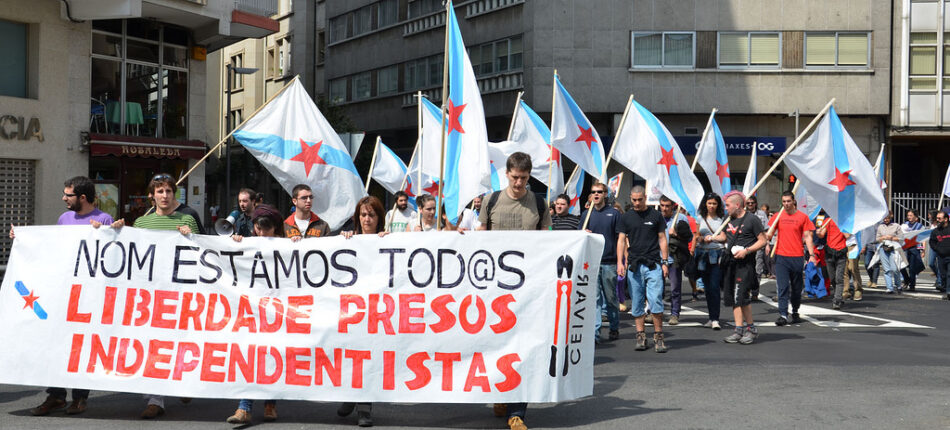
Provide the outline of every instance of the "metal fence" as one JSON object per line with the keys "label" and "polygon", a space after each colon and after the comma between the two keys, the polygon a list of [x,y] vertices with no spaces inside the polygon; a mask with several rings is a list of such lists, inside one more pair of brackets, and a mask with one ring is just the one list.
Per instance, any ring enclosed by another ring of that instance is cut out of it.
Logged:
{"label": "metal fence", "polygon": [[[896,223],[904,223],[907,210],[914,210],[925,224],[927,217],[927,213],[931,210],[936,210],[940,199],[940,195],[936,193],[893,193],[891,204]],[[950,204],[950,199],[944,202]]]}

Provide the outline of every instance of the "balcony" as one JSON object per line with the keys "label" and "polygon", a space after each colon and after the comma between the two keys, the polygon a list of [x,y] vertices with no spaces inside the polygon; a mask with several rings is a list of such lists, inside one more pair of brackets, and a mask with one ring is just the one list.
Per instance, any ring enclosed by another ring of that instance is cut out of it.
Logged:
{"label": "balcony", "polygon": [[234,0],[234,9],[243,12],[265,17],[270,17],[278,14],[279,12],[278,0]]}

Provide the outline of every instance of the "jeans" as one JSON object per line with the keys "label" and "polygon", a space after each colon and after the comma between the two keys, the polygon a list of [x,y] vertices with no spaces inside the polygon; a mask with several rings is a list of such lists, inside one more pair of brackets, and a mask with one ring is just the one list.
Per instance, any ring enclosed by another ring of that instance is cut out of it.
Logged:
{"label": "jeans", "polygon": [[526,412],[527,407],[527,403],[521,402],[523,403],[507,403],[507,413],[509,418],[516,416],[524,419]]}
{"label": "jeans", "polygon": [[[65,388],[53,387],[49,387],[46,391],[49,395],[53,397],[65,400],[67,396],[67,392]],[[87,399],[91,390],[85,389],[75,389],[75,387],[72,391],[72,399]]]}
{"label": "jeans", "polygon": [[935,275],[936,279],[935,283],[935,287],[942,287],[944,284],[941,275],[941,267],[938,262],[939,260],[936,253],[931,248],[928,257],[928,265],[933,271]]}
{"label": "jeans", "polygon": [[877,249],[877,245],[868,245],[865,254],[865,266],[867,270],[869,280],[867,281],[871,284],[876,285],[878,280],[878,276],[880,272],[880,266],[875,266],[872,268],[870,267],[870,263]]}
{"label": "jeans", "polygon": [[719,264],[708,264],[700,273],[704,284],[708,286],[705,290],[708,316],[710,321],[718,321],[720,317],[721,293],[721,284],[722,278],[721,269]]}
{"label": "jeans", "polygon": [[908,287],[913,288],[916,286],[916,280],[917,276],[923,269],[923,262],[920,256],[920,250],[915,247],[910,248],[905,250],[908,266],[900,271],[904,280],[908,285]]}
{"label": "jeans", "polygon": [[841,301],[844,290],[848,289],[848,285],[844,281],[844,275],[846,267],[848,263],[847,252],[847,248],[840,250],[833,250],[826,246],[827,251],[825,257],[828,272],[831,279],[831,285],[833,288],[835,301]]}
{"label": "jeans", "polygon": [[[248,412],[250,412],[252,409],[254,401],[249,399],[241,399],[238,408]],[[264,405],[276,405],[276,400],[266,400]]]}
{"label": "jeans", "polygon": [[599,316],[605,311],[609,322],[609,331],[619,331],[619,304],[616,287],[617,273],[615,264],[600,264],[597,295],[597,302],[598,316],[595,320],[595,337],[599,337],[600,329],[602,325],[602,318]]}
{"label": "jeans", "polygon": [[645,313],[644,308],[646,303],[649,302],[649,311],[653,314],[662,314],[664,309],[663,298],[664,285],[662,268],[659,263],[655,263],[655,267],[651,270],[648,266],[641,264],[629,267],[627,273],[627,280],[630,287],[632,300],[631,309],[631,314],[636,318],[643,316]]}
{"label": "jeans", "polygon": [[682,293],[683,269],[676,265],[669,266],[669,275],[671,290],[671,315],[675,316],[679,316],[681,311]]}
{"label": "jeans", "polygon": [[940,276],[937,280],[943,285],[948,285],[947,283],[950,278],[950,256],[936,256],[936,263],[939,270]]}
{"label": "jeans", "polygon": [[895,250],[889,252],[885,250],[884,251],[883,246],[879,250],[881,267],[884,272],[884,275],[887,291],[895,291],[896,288],[900,286],[900,273],[893,259],[893,254],[899,251]]}
{"label": "jeans", "polygon": [[804,286],[803,279],[804,257],[789,257],[776,255],[775,267],[776,285],[778,297],[779,312],[781,317],[788,318],[788,311],[789,301],[791,301],[792,312],[797,313],[801,303],[801,297]]}

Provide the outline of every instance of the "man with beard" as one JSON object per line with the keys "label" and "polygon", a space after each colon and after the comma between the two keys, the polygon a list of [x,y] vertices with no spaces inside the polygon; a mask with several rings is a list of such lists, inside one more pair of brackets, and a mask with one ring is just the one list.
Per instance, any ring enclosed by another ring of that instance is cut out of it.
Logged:
{"label": "man with beard", "polygon": [[234,234],[246,237],[251,236],[253,232],[253,228],[252,215],[257,206],[258,200],[258,193],[251,189],[247,188],[243,188],[239,191],[238,198],[238,202],[240,214],[235,221],[234,228]]}
{"label": "man with beard", "polygon": [[395,208],[387,212],[385,216],[385,220],[386,226],[385,231],[390,232],[404,232],[409,231],[408,226],[411,219],[416,216],[416,211],[410,208],[408,203],[409,199],[408,194],[402,190],[395,193],[396,203]]}
{"label": "man with beard", "polygon": [[[938,272],[940,276],[939,280],[941,285],[947,285],[948,277],[950,274],[950,224],[948,224],[948,214],[940,210],[935,216],[936,226],[931,234],[930,243],[931,250],[937,255],[937,264],[939,268]],[[950,294],[945,294],[943,300],[950,300]]]}

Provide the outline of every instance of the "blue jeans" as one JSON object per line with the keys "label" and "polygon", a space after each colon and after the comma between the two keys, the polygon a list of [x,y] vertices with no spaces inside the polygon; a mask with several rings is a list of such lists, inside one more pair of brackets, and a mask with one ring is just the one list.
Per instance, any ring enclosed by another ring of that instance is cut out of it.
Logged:
{"label": "blue jeans", "polygon": [[671,293],[670,297],[671,305],[671,315],[679,316],[681,312],[682,293],[683,269],[676,265],[671,265],[669,268],[669,277],[671,288]]}
{"label": "blue jeans", "polygon": [[883,270],[887,291],[893,291],[900,286],[900,273],[892,258],[895,251],[887,252],[881,246],[880,253],[880,257],[881,269]]}
{"label": "blue jeans", "polygon": [[918,274],[922,271],[924,267],[922,259],[920,255],[920,250],[915,247],[910,248],[905,250],[908,266],[900,271],[904,281],[908,283],[908,287],[913,288],[916,286],[916,281]]}
{"label": "blue jeans", "polygon": [[600,264],[597,295],[597,307],[598,311],[595,320],[595,337],[599,337],[600,329],[602,325],[601,313],[606,312],[609,324],[609,331],[619,331],[619,304],[616,287],[617,273],[616,264]]}
{"label": "blue jeans", "polygon": [[[250,412],[253,406],[254,400],[246,399],[241,399],[239,403],[238,409],[241,409],[245,411]],[[266,400],[264,405],[276,405],[276,400]]]}
{"label": "blue jeans", "polygon": [[803,279],[804,257],[789,257],[776,255],[775,268],[776,285],[778,297],[778,304],[780,316],[788,319],[788,311],[789,301],[791,301],[792,309],[792,313],[797,313],[801,303],[801,297],[804,286]]}
{"label": "blue jeans", "polygon": [[[57,398],[65,400],[67,396],[67,392],[65,388],[49,387],[46,391],[49,395]],[[74,388],[72,391],[72,399],[84,399],[89,397],[90,390],[86,389],[78,389]]]}
{"label": "blue jeans", "polygon": [[880,266],[876,266],[872,268],[869,268],[872,259],[877,249],[877,245],[868,245],[865,254],[865,267],[866,267],[869,279],[869,284],[877,284],[878,278],[880,271]]}
{"label": "blue jeans", "polygon": [[705,290],[708,316],[710,321],[719,321],[720,317],[721,293],[721,287],[722,275],[720,265],[718,264],[708,264],[704,270],[700,272],[703,283],[708,286]]}
{"label": "blue jeans", "polygon": [[627,273],[627,278],[631,291],[632,304],[631,305],[631,314],[636,318],[644,315],[645,302],[649,302],[649,311],[653,314],[662,314],[664,309],[663,298],[664,285],[662,268],[659,263],[655,263],[654,269],[651,270],[648,266],[641,264],[629,267]]}

